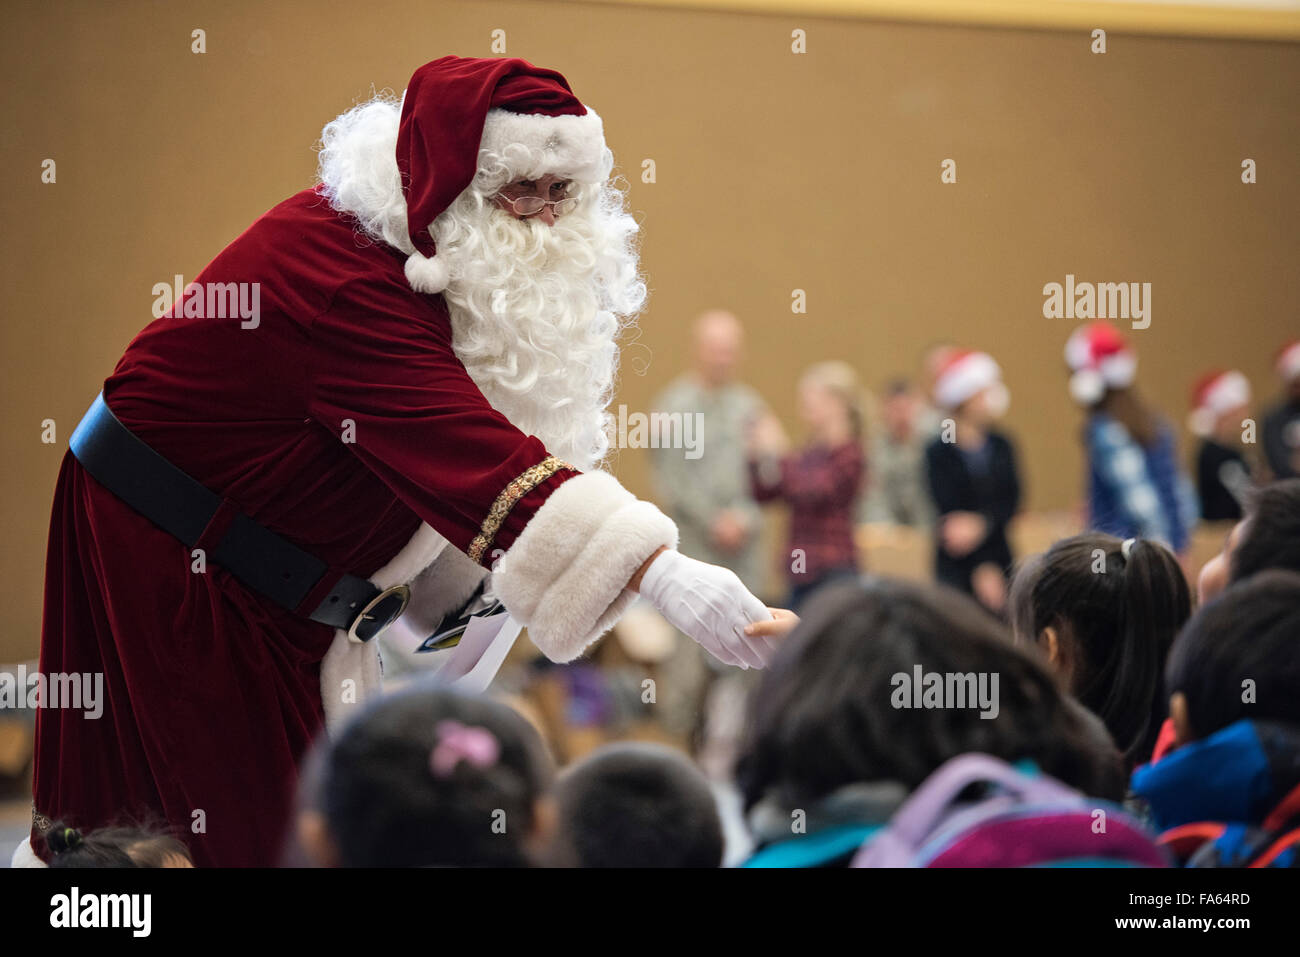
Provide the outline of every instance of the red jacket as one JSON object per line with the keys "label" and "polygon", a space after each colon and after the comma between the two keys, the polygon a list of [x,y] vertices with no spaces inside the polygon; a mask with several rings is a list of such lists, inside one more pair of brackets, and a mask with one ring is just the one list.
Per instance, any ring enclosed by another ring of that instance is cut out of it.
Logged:
{"label": "red jacket", "polygon": [[[256,328],[241,328],[242,319],[160,317],[136,337],[104,385],[105,401],[129,429],[208,488],[236,501],[247,514],[341,570],[366,577],[394,556],[423,520],[464,551],[481,532],[494,502],[512,480],[549,456],[541,441],[524,435],[488,404],[452,351],[450,322],[442,298],[413,292],[403,276],[404,253],[370,241],[310,189],[267,212],[196,277],[195,283],[259,283],[261,311]],[[38,710],[34,796],[35,814],[89,829],[151,812],[183,830],[199,866],[274,864],[294,792],[297,762],[323,723],[318,670],[333,630],[287,611],[241,586],[218,566],[193,574],[189,549],[99,486],[68,452],[59,473],[49,537],[41,660],[42,672],[103,673],[105,709],[98,721],[71,710]],[[509,547],[549,494],[576,473],[562,469],[515,503],[483,555]],[[356,441],[343,442],[349,419]],[[33,848],[45,852],[34,826]]]}

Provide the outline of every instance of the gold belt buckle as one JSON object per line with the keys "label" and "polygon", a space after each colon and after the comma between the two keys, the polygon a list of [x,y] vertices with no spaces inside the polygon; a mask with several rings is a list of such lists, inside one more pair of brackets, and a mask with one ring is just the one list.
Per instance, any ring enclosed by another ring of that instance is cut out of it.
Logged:
{"label": "gold belt buckle", "polygon": [[[395,621],[401,616],[410,600],[411,592],[409,584],[399,584],[387,588],[368,603],[356,617],[348,631],[348,638],[355,643],[367,643],[377,638]],[[363,622],[376,620],[376,616],[370,613],[382,603],[394,596],[400,596],[401,600],[397,611],[389,617],[388,621],[367,639],[361,638],[356,631]]]}

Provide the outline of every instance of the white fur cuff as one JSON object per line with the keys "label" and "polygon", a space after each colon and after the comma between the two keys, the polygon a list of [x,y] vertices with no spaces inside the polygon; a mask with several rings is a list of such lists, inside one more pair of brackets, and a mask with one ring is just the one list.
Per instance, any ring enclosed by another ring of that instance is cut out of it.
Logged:
{"label": "white fur cuff", "polygon": [[49,866],[36,855],[30,843],[30,835],[27,835],[15,849],[11,857],[10,867],[15,869],[20,868],[45,868]]}
{"label": "white fur cuff", "polygon": [[552,493],[494,569],[495,592],[515,618],[527,626],[530,638],[549,659],[558,662],[572,661],[615,624],[636,596],[624,587],[643,562],[661,546],[677,547],[677,526],[654,505],[636,499],[608,473],[586,472],[564,482]]}

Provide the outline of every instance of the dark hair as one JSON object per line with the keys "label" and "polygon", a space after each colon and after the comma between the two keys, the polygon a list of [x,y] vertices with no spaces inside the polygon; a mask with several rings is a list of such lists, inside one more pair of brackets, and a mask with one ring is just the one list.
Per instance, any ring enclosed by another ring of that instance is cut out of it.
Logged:
{"label": "dark hair", "polygon": [[[747,735],[737,762],[737,778],[747,809],[769,796],[792,807],[824,797],[840,787],[859,782],[897,781],[912,790],[948,759],[967,752],[983,752],[1011,761],[1030,758],[1045,772],[1089,794],[1116,800],[1123,795],[1125,778],[1119,755],[1108,738],[1102,742],[1083,709],[1060,690],[1052,674],[1026,651],[1016,648],[1002,627],[972,599],[951,588],[884,579],[866,579],[858,583],[828,587],[811,601],[806,616],[786,640],[750,701]],[[911,674],[917,665],[929,673],[995,673],[999,680],[997,717],[984,719],[975,708],[902,709],[891,705],[895,674]]]}
{"label": "dark hair", "polygon": [[562,774],[556,786],[558,860],[580,867],[719,867],[723,861],[724,841],[718,809],[707,779],[684,755],[668,747],[645,743],[623,743],[600,748]]}
{"label": "dark hair", "polygon": [[[422,681],[415,686],[384,697],[350,723],[329,750],[321,778],[319,800],[343,867],[461,866],[523,866],[528,864],[524,841],[535,826],[534,803],[549,785],[549,764],[539,735],[523,718],[507,706],[484,697],[468,696]],[[439,773],[433,767],[433,753],[447,734],[447,721],[487,733],[495,742],[496,757],[484,765],[465,758]]]}
{"label": "dark hair", "polygon": [[150,824],[99,828],[85,833],[63,822],[55,822],[43,837],[50,854],[49,867],[54,868],[161,868],[176,860],[192,863],[190,852],[182,842],[170,834],[165,826]]}
{"label": "dark hair", "polygon": [[1266,568],[1279,568],[1300,571],[1300,478],[1277,481],[1253,490],[1247,498],[1244,524],[1237,544],[1230,556],[1230,581],[1239,581]]}
{"label": "dark hair", "polygon": [[[1300,653],[1297,649],[1297,638],[1300,634],[1300,574],[1287,570],[1267,570],[1231,586],[1194,615],[1175,642],[1166,669],[1165,682],[1170,694],[1181,692],[1187,700],[1188,720],[1194,738],[1204,738],[1243,718],[1281,721],[1300,725]],[[1253,700],[1243,701],[1246,680],[1253,682]]]}
{"label": "dark hair", "polygon": [[1109,389],[1095,406],[1104,411],[1122,425],[1133,439],[1146,449],[1154,445],[1158,438],[1162,424],[1160,417],[1139,395],[1133,386]]}
{"label": "dark hair", "polygon": [[1107,534],[1086,533],[1057,541],[1044,553],[1027,561],[1014,576],[1009,605],[1014,633],[1019,642],[1036,646],[1044,629],[1054,627],[1073,695],[1103,720],[1131,767],[1149,759],[1166,713],[1168,698],[1162,683],[1164,665],[1173,640],[1192,612],[1190,588],[1175,556],[1161,544],[1141,539],[1133,540],[1127,560],[1122,553],[1122,540]]}

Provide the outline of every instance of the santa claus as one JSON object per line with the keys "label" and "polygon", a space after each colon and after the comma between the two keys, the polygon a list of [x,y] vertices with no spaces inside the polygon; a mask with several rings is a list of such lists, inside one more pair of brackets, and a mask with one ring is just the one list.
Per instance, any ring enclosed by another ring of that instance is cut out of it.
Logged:
{"label": "santa claus", "polygon": [[[637,261],[636,226],[610,176],[613,162],[598,115],[578,101],[561,75],[520,60],[443,57],[416,70],[401,101],[381,98],[353,108],[324,127],[318,184],[267,212],[205,268],[174,308],[135,337],[72,440],[55,492],[47,565],[41,663],[44,673],[102,672],[106,702],[98,721],[65,709],[38,712],[32,834],[17,856],[47,854],[41,835],[55,819],[86,829],[152,815],[182,832],[199,866],[273,864],[303,753],[324,722],[335,724],[378,683],[376,635],[399,617],[424,633],[478,590],[491,569],[491,589],[549,659],[564,663],[579,656],[615,622],[639,591],[677,627],[731,665],[761,668],[773,650],[772,638],[744,632],[746,623],[771,616],[731,572],[680,555],[673,522],[596,467],[606,455],[619,335],[647,298]],[[187,318],[186,300],[230,285],[257,284],[258,319]]]}

